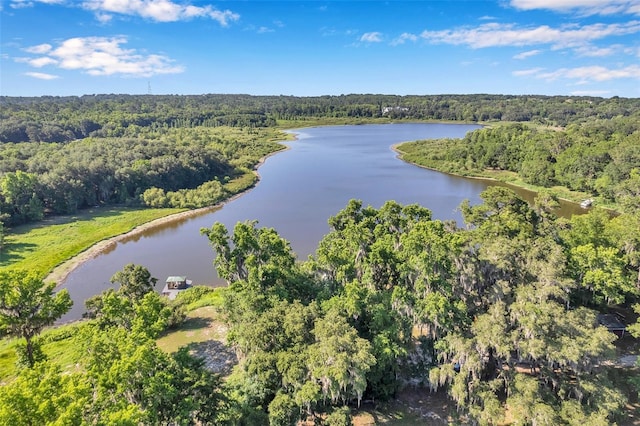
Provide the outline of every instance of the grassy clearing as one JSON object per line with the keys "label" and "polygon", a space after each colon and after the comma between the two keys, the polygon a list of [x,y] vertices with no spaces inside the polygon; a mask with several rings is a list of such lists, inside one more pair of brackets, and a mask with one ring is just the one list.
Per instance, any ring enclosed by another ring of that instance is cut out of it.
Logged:
{"label": "grassy clearing", "polygon": [[[84,324],[83,322],[77,322],[47,329],[38,337],[42,345],[42,349],[48,360],[53,360],[65,370],[68,371],[74,369],[76,365],[82,359],[82,354],[79,350],[79,342],[75,339],[80,329]],[[17,363],[16,349],[19,343],[24,343],[24,339],[10,338],[0,339],[0,384],[6,382],[16,376],[17,372]]]}
{"label": "grassy clearing", "polygon": [[51,218],[39,223],[21,226],[11,229],[9,234],[5,238],[5,245],[0,255],[0,264],[3,268],[16,269],[29,269],[35,271],[44,276],[58,265],[87,249],[98,242],[127,232],[140,225],[165,216],[183,211],[183,209],[152,209],[116,207],[90,209],[75,215]]}
{"label": "grassy clearing", "polygon": [[256,173],[249,171],[232,179],[228,182],[224,184],[225,190],[232,194],[237,194],[242,192],[254,186],[258,179]]}
{"label": "grassy clearing", "polygon": [[167,332],[157,340],[158,346],[166,352],[171,353],[176,352],[180,347],[195,343],[199,343],[212,340],[225,341],[227,328],[220,319],[218,311],[215,307],[209,306],[204,306],[189,312],[185,321],[179,328]]}
{"label": "grassy clearing", "polygon": [[402,119],[386,117],[371,118],[363,117],[309,117],[289,120],[281,119],[277,121],[277,129],[285,130],[309,127],[341,125],[383,124],[400,123],[441,123],[464,124],[479,124],[474,122],[439,120],[417,119]]}
{"label": "grassy clearing", "polygon": [[562,199],[570,201],[575,203],[579,203],[583,200],[590,198],[594,199],[596,205],[600,208],[617,211],[620,211],[620,206],[606,201],[602,198],[586,192],[574,191],[562,186],[544,187],[534,185],[527,183],[518,176],[516,172],[492,170],[486,170],[471,175],[467,175],[467,177],[492,179],[498,181],[534,192],[547,191]]}
{"label": "grassy clearing", "polygon": [[502,182],[532,191],[537,192],[545,190],[550,192],[561,198],[575,202],[579,202],[587,198],[592,198],[590,194],[583,192],[569,190],[568,188],[560,186],[556,186],[548,188],[534,185],[527,183],[514,172],[499,170],[485,170],[475,173],[473,177],[478,177],[496,180]]}
{"label": "grassy clearing", "polygon": [[4,338],[0,340],[0,384],[5,383],[9,379],[15,376],[16,364],[17,359],[16,354],[16,347],[18,343],[17,339]]}

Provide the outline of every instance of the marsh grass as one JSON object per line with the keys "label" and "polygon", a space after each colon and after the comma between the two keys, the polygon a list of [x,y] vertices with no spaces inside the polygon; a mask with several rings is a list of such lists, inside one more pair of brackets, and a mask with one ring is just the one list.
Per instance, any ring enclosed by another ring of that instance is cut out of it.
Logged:
{"label": "marsh grass", "polygon": [[183,211],[183,209],[153,209],[118,207],[106,207],[89,209],[78,214],[60,217],[54,217],[38,223],[20,226],[12,229],[5,238],[5,243],[0,256],[0,267],[10,269],[28,269],[44,276],[56,266],[82,252],[98,242],[127,232],[138,226],[159,218]]}

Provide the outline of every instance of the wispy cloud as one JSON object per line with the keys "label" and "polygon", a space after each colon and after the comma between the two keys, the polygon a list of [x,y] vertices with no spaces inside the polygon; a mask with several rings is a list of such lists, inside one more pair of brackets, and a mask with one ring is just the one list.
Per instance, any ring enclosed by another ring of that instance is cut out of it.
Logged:
{"label": "wispy cloud", "polygon": [[459,28],[450,30],[432,31],[425,30],[420,36],[431,43],[459,45],[466,45],[472,48],[482,48],[504,46],[517,46],[550,45],[554,48],[558,49],[584,45],[590,41],[601,39],[612,36],[618,36],[632,34],[640,32],[640,21],[632,21],[627,23],[615,24],[595,24],[582,26],[572,25],[555,28],[545,25],[534,27],[519,27],[514,24],[487,23],[473,28]]}
{"label": "wispy cloud", "polygon": [[223,26],[227,26],[230,22],[237,21],[240,17],[237,13],[227,10],[222,11],[217,9],[210,5],[196,6],[185,4],[180,4],[170,0],[85,0],[80,4],[83,8],[95,12],[97,17],[102,21],[108,19],[108,14],[115,14],[137,16],[159,22],[172,22],[192,19],[195,18],[209,18],[214,20]]}
{"label": "wispy cloud", "polygon": [[567,13],[578,13],[582,15],[600,15],[629,14],[640,15],[640,3],[636,0],[511,0],[510,5],[518,9],[525,10],[543,9]]}
{"label": "wispy cloud", "polygon": [[271,28],[264,26],[257,28],[257,33],[261,34],[274,32],[275,30]]}
{"label": "wispy cloud", "polygon": [[523,70],[519,70],[515,71],[512,73],[514,76],[518,76],[522,77],[527,76],[536,75],[544,71],[544,68],[538,67],[536,68],[529,69]]}
{"label": "wispy cloud", "polygon": [[38,79],[45,80],[52,80],[57,79],[60,77],[59,76],[51,74],[46,73],[34,72],[26,72],[25,75]]}
{"label": "wispy cloud", "polygon": [[602,57],[611,56],[625,49],[622,45],[613,45],[606,47],[600,47],[589,45],[576,48],[575,51],[578,55],[588,57]]}
{"label": "wispy cloud", "polygon": [[53,4],[61,4],[65,3],[65,0],[11,0],[10,5],[11,8],[18,9],[22,8],[33,7],[36,3]]}
{"label": "wispy cloud", "polygon": [[94,76],[119,75],[133,77],[147,77],[160,74],[172,74],[184,72],[184,67],[173,64],[173,60],[163,55],[154,54],[144,55],[133,49],[126,49],[121,46],[128,42],[125,37],[78,37],[63,41],[56,47],[46,44],[29,47],[23,50],[29,53],[37,53],[43,55],[32,58],[18,58],[17,61],[27,63],[34,67],[54,66],[61,69],[82,71]]}
{"label": "wispy cloud", "polygon": [[45,43],[46,44],[42,44],[34,46],[29,47],[25,49],[24,50],[29,53],[36,54],[44,54],[48,52],[52,49],[52,45]]}
{"label": "wispy cloud", "polygon": [[54,65],[58,63],[58,61],[50,57],[46,56],[35,58],[16,58],[16,62],[22,62],[27,63],[31,66],[37,68],[41,68],[48,65]]}
{"label": "wispy cloud", "polygon": [[577,90],[579,91],[574,91],[570,92],[571,95],[576,96],[598,96],[598,97],[610,95],[611,93],[610,91],[606,90]]}
{"label": "wispy cloud", "polygon": [[78,7],[94,12],[96,19],[104,23],[108,22],[116,15],[137,16],[157,22],[172,22],[189,20],[195,18],[208,18],[217,21],[220,25],[225,26],[240,19],[240,15],[229,10],[220,10],[211,5],[196,6],[171,0],[11,0],[10,6],[16,9],[28,7],[33,7],[36,3],[57,4],[69,7]]}
{"label": "wispy cloud", "polygon": [[546,71],[545,69],[539,68],[528,70],[515,71],[513,74],[517,76],[531,76],[549,81],[554,81],[560,79],[564,79],[577,80],[577,84],[583,84],[591,82],[600,82],[621,79],[640,79],[640,65],[632,65],[615,69],[599,66],[590,66],[571,68],[563,68],[553,71]]}
{"label": "wispy cloud", "polygon": [[360,38],[361,43],[362,42],[367,42],[371,43],[378,42],[382,42],[382,34],[379,32],[367,32],[369,33],[364,33]]}
{"label": "wispy cloud", "polygon": [[530,57],[535,56],[541,53],[542,51],[538,49],[534,50],[532,50],[523,52],[515,55],[512,57],[515,59],[525,59]]}
{"label": "wispy cloud", "polygon": [[359,31],[352,29],[343,30],[339,30],[335,28],[329,27],[321,27],[319,31],[322,37],[345,37],[352,38],[357,35]]}
{"label": "wispy cloud", "polygon": [[418,40],[418,36],[414,34],[408,33],[403,33],[398,37],[391,42],[391,45],[395,46],[403,44],[408,41],[414,42]]}
{"label": "wispy cloud", "polygon": [[108,13],[97,12],[94,14],[96,19],[97,20],[102,23],[105,24],[112,21],[114,16]]}

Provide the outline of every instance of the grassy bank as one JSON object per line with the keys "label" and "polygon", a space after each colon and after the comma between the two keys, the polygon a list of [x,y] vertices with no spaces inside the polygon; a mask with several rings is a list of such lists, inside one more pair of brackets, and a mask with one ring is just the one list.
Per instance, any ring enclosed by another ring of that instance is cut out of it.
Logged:
{"label": "grassy bank", "polygon": [[54,267],[84,251],[96,243],[130,231],[136,227],[153,220],[183,211],[179,209],[156,209],[117,207],[106,207],[89,209],[75,215],[51,218],[35,224],[24,225],[11,229],[9,234],[5,238],[5,244],[0,255],[0,264],[3,268],[12,269],[28,269],[36,272],[43,276],[49,273]]}

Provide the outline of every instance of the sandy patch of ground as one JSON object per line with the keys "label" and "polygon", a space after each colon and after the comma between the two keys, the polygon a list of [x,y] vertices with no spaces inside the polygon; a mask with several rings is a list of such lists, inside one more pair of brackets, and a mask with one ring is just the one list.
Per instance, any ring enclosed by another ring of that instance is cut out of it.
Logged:
{"label": "sandy patch of ground", "polygon": [[229,374],[238,361],[235,351],[221,342],[216,340],[204,341],[206,342],[193,343],[189,345],[190,353],[193,356],[203,359],[205,363],[205,367],[209,370],[213,372],[224,376]]}

